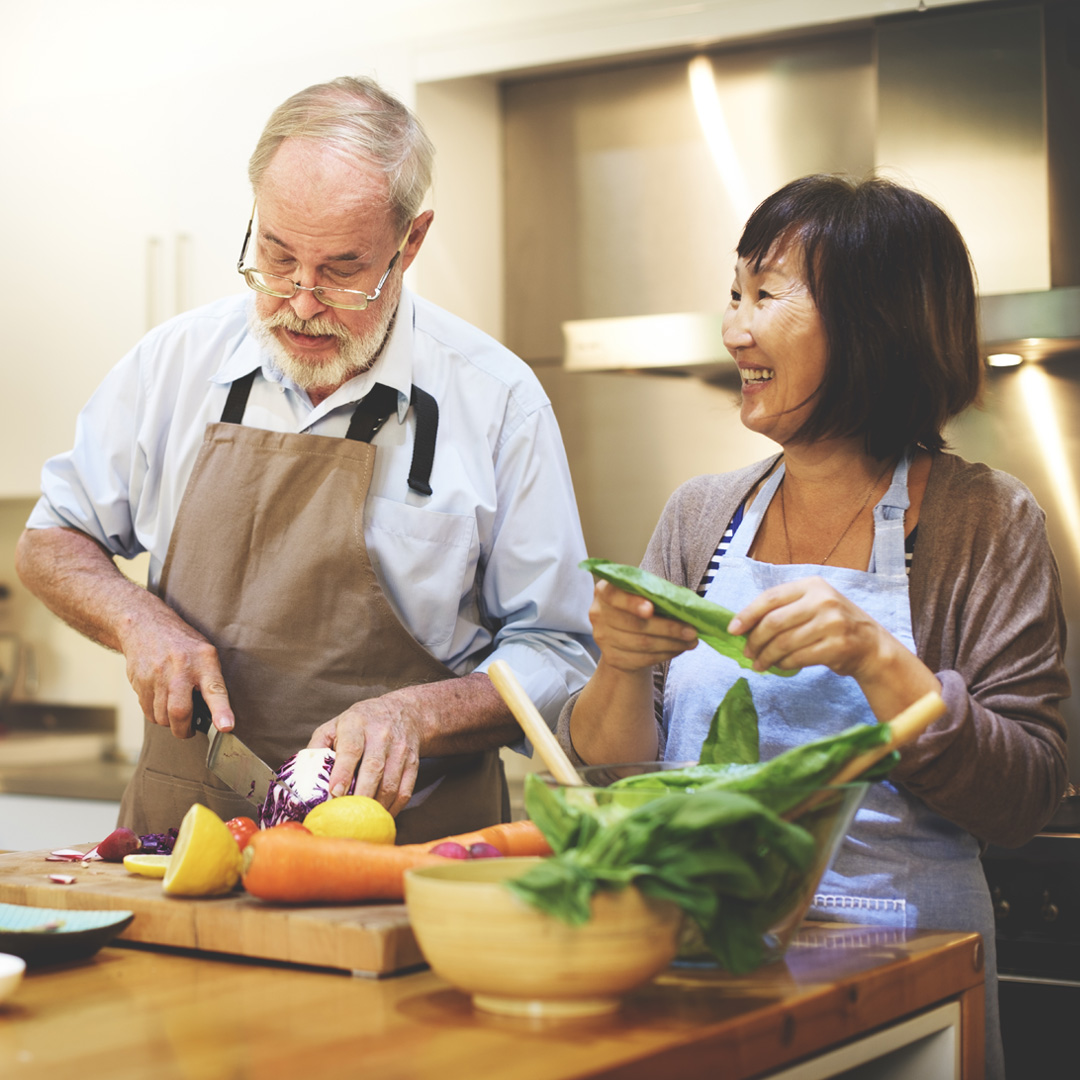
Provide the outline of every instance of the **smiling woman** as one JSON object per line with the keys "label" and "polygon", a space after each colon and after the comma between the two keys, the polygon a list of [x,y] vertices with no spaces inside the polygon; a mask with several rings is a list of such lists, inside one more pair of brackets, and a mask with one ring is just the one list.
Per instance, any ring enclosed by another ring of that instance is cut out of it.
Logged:
{"label": "smiling woman", "polygon": [[742,422],[748,429],[764,434],[782,444],[806,421],[825,374],[827,353],[824,326],[807,284],[802,246],[792,243],[762,259],[738,258],[731,298],[724,319],[724,344],[736,362],[742,379]]}
{"label": "smiling woman", "polygon": [[[987,1075],[1002,1076],[997,1009],[993,911],[979,856],[981,839],[1016,846],[1034,834],[1054,812],[1065,783],[1064,724],[1058,704],[1069,691],[1063,661],[1064,624],[1060,585],[1041,509],[1016,478],[944,453],[943,425],[975,400],[980,386],[973,275],[964,241],[946,214],[923,196],[888,182],[812,175],[786,185],[753,211],[741,238],[723,339],[742,373],[742,423],[779,443],[783,453],[736,473],[697,477],[672,495],[646,553],[643,568],[735,612],[727,630],[747,639],[742,659],[701,648],[689,624],[660,616],[650,601],[599,581],[590,614],[601,656],[595,675],[559,717],[559,738],[579,762],[697,761],[717,705],[733,684],[745,676],[759,717],[760,759],[858,723],[888,720],[928,692],[943,695],[948,713],[903,751],[889,780],[872,787],[831,870],[820,883],[809,918],[893,926],[976,930],[987,948]],[[798,672],[789,679],[768,673],[773,665]]]}

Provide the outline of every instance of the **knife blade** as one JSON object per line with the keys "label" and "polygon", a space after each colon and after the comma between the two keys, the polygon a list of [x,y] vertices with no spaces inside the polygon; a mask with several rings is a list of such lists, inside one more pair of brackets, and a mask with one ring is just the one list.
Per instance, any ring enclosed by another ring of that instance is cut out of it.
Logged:
{"label": "knife blade", "polygon": [[193,724],[196,730],[207,734],[209,742],[206,763],[207,768],[232,789],[260,809],[265,805],[270,789],[275,786],[282,787],[292,798],[297,798],[292,788],[278,778],[274,770],[232,733],[219,731],[212,723],[210,710],[198,690],[193,690]]}

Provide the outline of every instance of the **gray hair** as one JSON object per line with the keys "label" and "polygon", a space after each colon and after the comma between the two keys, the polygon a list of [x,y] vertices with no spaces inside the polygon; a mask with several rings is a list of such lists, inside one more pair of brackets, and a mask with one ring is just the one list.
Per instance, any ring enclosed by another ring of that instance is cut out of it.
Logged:
{"label": "gray hair", "polygon": [[418,119],[405,105],[368,78],[341,77],[298,92],[276,108],[269,119],[249,161],[248,176],[256,195],[265,172],[283,141],[289,138],[317,139],[363,162],[380,168],[388,179],[390,208],[397,226],[403,230],[418,213],[431,182],[434,148]]}

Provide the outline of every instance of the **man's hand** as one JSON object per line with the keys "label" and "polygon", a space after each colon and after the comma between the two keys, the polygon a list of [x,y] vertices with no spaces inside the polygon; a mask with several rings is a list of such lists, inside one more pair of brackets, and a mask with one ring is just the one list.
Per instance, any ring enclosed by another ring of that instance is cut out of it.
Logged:
{"label": "man's hand", "polygon": [[194,735],[192,690],[200,691],[210,711],[214,726],[223,731],[231,730],[235,726],[216,648],[163,603],[159,609],[146,612],[120,630],[121,650],[125,656],[127,675],[147,719],[158,725],[168,727],[176,737],[185,739]]}
{"label": "man's hand", "polygon": [[407,697],[400,694],[391,694],[354,704],[343,713],[316,729],[309,743],[309,747],[332,747],[335,751],[335,761],[329,783],[331,795],[338,796],[346,792],[359,765],[354,793],[375,798],[395,816],[404,808],[413,794],[420,758],[420,726]]}
{"label": "man's hand", "polygon": [[314,748],[332,748],[336,756],[329,783],[332,796],[345,794],[359,765],[355,793],[373,797],[396,816],[413,796],[420,757],[475,753],[503,745],[521,737],[520,729],[486,674],[474,673],[462,677],[408,687],[355,704],[315,730],[307,746]]}
{"label": "man's hand", "polygon": [[226,731],[235,726],[215,648],[160,599],[123,575],[108,552],[89,536],[71,528],[24,530],[16,549],[16,569],[23,583],[63,620],[90,639],[125,655],[128,676],[148,720],[171,728],[176,737],[187,738],[192,732],[192,691],[199,688],[210,709],[215,727]]}

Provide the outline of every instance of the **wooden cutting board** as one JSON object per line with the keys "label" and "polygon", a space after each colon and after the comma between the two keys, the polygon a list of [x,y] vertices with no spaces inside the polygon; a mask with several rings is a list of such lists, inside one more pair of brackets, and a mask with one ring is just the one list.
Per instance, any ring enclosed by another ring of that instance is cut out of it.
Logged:
{"label": "wooden cutting board", "polygon": [[[74,863],[46,861],[47,851],[0,854],[0,902],[55,909],[84,910],[129,910],[137,916],[120,937],[129,941],[346,970],[358,974],[381,976],[422,965],[424,961],[410,927],[404,904],[377,903],[352,905],[298,906],[268,904],[239,891],[224,897],[188,899],[167,896],[162,892],[161,881],[129,874],[120,864],[102,862]],[[49,874],[70,874],[77,879],[72,885],[52,884]],[[81,845],[74,850],[88,850],[93,845]]]}

